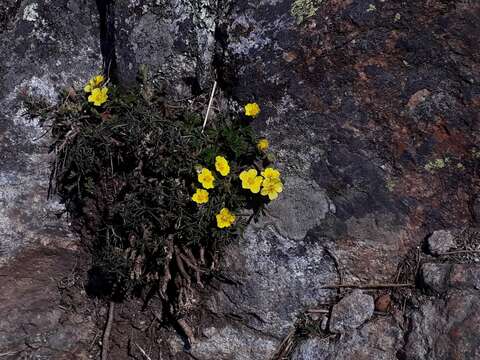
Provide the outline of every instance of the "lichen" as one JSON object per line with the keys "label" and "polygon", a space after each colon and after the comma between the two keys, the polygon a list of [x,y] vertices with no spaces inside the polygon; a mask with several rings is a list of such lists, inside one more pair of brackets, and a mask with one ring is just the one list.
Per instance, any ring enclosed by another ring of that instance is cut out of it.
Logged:
{"label": "lichen", "polygon": [[292,5],[290,12],[293,17],[295,17],[297,24],[300,24],[307,18],[314,16],[323,0],[295,0]]}

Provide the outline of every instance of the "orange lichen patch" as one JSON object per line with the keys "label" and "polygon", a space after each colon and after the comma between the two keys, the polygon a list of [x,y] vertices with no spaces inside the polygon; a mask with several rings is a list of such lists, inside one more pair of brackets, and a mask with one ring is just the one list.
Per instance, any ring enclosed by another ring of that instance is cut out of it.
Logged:
{"label": "orange lichen patch", "polygon": [[431,92],[427,89],[423,89],[418,91],[410,97],[409,102],[408,100],[407,106],[410,110],[414,110],[419,104],[425,101],[428,96],[430,96]]}
{"label": "orange lichen patch", "polygon": [[282,54],[282,56],[283,60],[289,63],[297,59],[298,56],[296,52],[292,51],[288,52],[286,52]]}
{"label": "orange lichen patch", "polygon": [[468,147],[471,142],[466,138],[465,133],[455,130],[451,130],[447,128],[442,119],[437,119],[437,123],[434,124],[429,127],[429,133],[431,133],[436,142],[434,149],[435,152],[442,155],[449,153],[458,156],[466,155],[468,152]]}
{"label": "orange lichen patch", "polygon": [[389,35],[385,42],[385,44],[386,50],[390,51],[394,51],[396,47],[397,42],[400,36],[399,32],[395,30],[393,30]]}
{"label": "orange lichen patch", "polygon": [[392,146],[393,154],[397,160],[400,158],[406,150],[410,148],[410,142],[409,144],[410,138],[409,133],[410,133],[408,128],[404,126],[400,127],[401,126],[393,126],[392,133]]}

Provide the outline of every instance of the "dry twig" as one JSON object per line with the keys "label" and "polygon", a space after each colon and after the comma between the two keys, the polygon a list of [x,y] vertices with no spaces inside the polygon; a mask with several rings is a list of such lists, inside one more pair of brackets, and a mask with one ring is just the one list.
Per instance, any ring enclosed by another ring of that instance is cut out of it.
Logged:
{"label": "dry twig", "polygon": [[393,283],[380,283],[378,284],[335,284],[323,286],[322,288],[349,288],[368,289],[389,288],[409,287],[413,287],[416,285],[408,283],[403,284]]}
{"label": "dry twig", "polygon": [[217,85],[217,81],[215,81],[213,87],[210,98],[206,114],[202,128],[202,134],[204,131],[205,127],[208,120],[209,115],[212,105],[216,89]]}
{"label": "dry twig", "polygon": [[142,355],[144,355],[147,360],[152,360],[142,348],[136,343],[135,344],[140,351],[141,351]]}
{"label": "dry twig", "polygon": [[101,359],[103,360],[107,360],[108,358],[108,354],[109,340],[112,327],[113,320],[114,314],[114,303],[112,300],[109,305],[109,312],[107,322],[104,333],[102,341],[102,348]]}

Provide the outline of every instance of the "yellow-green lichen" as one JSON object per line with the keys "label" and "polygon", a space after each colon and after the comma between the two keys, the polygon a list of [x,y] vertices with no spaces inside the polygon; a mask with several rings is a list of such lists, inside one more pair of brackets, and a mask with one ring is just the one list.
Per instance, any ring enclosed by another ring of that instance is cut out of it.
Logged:
{"label": "yellow-green lichen", "polygon": [[433,160],[429,161],[424,167],[427,171],[432,172],[436,172],[434,171],[440,170],[446,167],[450,160],[448,157],[443,158],[445,159],[440,158]]}
{"label": "yellow-green lichen", "polygon": [[290,12],[293,17],[295,17],[297,24],[301,24],[304,20],[315,15],[319,7],[323,0],[295,0],[292,5]]}

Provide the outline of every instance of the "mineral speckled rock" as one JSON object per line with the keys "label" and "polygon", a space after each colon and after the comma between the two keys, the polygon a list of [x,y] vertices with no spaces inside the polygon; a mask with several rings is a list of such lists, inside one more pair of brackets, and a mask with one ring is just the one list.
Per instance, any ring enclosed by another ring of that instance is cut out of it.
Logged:
{"label": "mineral speckled rock", "polygon": [[480,358],[480,343],[479,339],[480,329],[480,300],[477,294],[456,291],[447,295],[445,299],[437,299],[428,301],[418,309],[408,314],[410,330],[406,337],[406,345],[400,354],[406,359],[419,360],[440,360],[463,359],[473,360]]}
{"label": "mineral speckled rock", "polygon": [[8,25],[0,34],[0,263],[22,246],[35,242],[68,246],[73,240],[64,220],[56,217],[64,208],[53,198],[47,202],[47,193],[49,178],[48,136],[38,122],[29,120],[24,114],[25,110],[20,95],[21,93],[39,97],[51,102],[57,101],[57,90],[73,83],[80,85],[92,74],[100,70],[101,58],[99,50],[96,8],[90,1],[83,0],[78,2],[52,1],[17,1],[15,5],[5,8],[10,16]]}
{"label": "mineral speckled rock", "polygon": [[370,321],[360,328],[352,331],[343,335],[339,338],[332,337],[318,338],[313,338],[300,342],[294,352],[291,358],[293,360],[394,360],[398,360],[397,356],[402,349],[404,344],[402,328],[391,318],[378,318]]}
{"label": "mineral speckled rock", "polygon": [[[48,155],[48,135],[39,123],[26,117],[20,94],[41,97],[51,103],[56,101],[58,89],[73,84],[79,86],[91,75],[100,70],[101,62],[98,38],[98,17],[95,4],[90,1],[40,1],[9,1],[0,3],[0,265],[1,282],[0,301],[0,354],[7,359],[70,359],[87,357],[94,325],[84,318],[85,324],[74,325],[65,319],[65,312],[60,307],[60,295],[57,287],[59,279],[74,266],[75,256],[67,248],[74,248],[75,237],[69,230],[65,216],[60,216],[65,208],[54,198],[47,200],[51,156]],[[41,244],[51,248],[60,247],[60,251],[40,249],[30,249],[24,254],[19,252],[25,247],[34,248]],[[19,253],[19,258],[12,261],[12,256]]]}
{"label": "mineral speckled rock", "polygon": [[429,289],[441,293],[449,289],[468,290],[480,290],[480,265],[472,264],[433,263],[424,263],[421,268],[421,274],[423,282],[427,287]]}
{"label": "mineral speckled rock", "polygon": [[[122,81],[130,84],[135,81],[139,66],[147,65],[153,79],[170,96],[177,98],[187,98],[198,94],[202,91],[208,91],[213,84],[214,76],[213,67],[213,59],[215,47],[215,24],[218,6],[217,1],[211,0],[192,1],[188,0],[158,1],[160,0],[140,1],[121,0],[116,2],[116,45],[119,75]],[[223,6],[229,6],[227,1]]]}
{"label": "mineral speckled rock", "polygon": [[429,236],[428,240],[428,248],[431,254],[436,255],[440,255],[447,252],[456,246],[454,235],[449,231],[443,230],[439,230],[434,232]]}
{"label": "mineral speckled rock", "polygon": [[372,317],[374,310],[374,301],[373,297],[359,290],[355,290],[350,294],[341,299],[338,303],[333,306],[330,318],[329,330],[334,333],[345,333],[359,327],[360,326]]}

